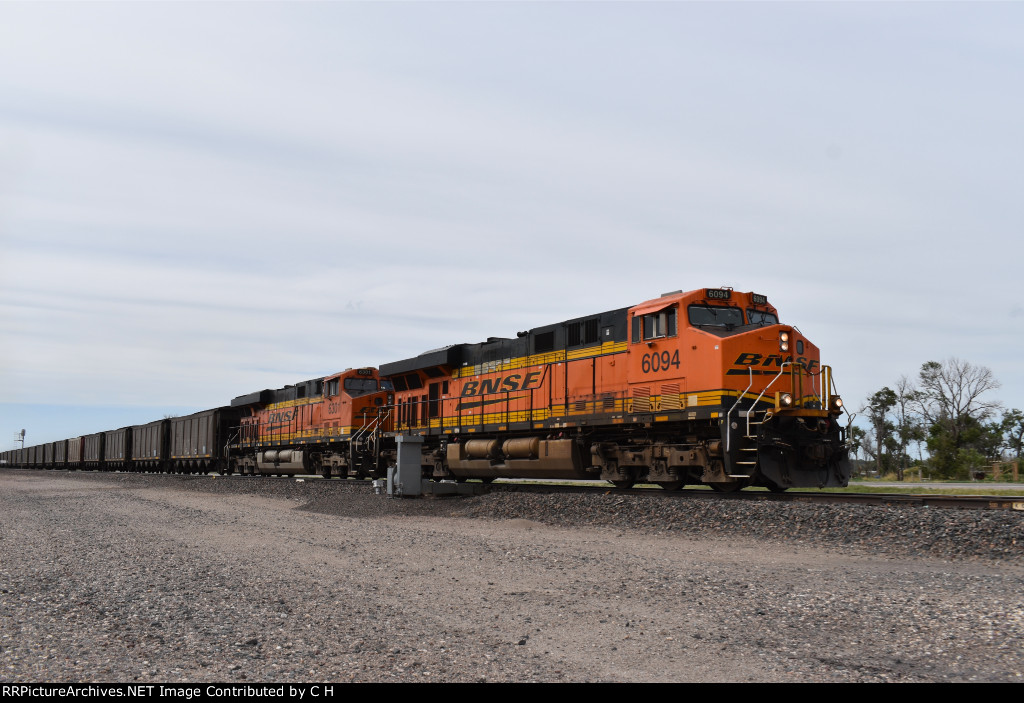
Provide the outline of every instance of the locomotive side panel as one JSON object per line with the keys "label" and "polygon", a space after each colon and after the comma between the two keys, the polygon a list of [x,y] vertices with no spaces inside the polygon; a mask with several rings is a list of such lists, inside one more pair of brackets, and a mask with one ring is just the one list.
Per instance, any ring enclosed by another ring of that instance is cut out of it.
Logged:
{"label": "locomotive side panel", "polygon": [[525,331],[515,339],[493,338],[484,343],[447,348],[443,359],[434,351],[409,360],[383,365],[380,371],[396,386],[396,431],[426,435],[423,465],[436,476],[491,478],[508,475],[559,478],[586,478],[589,465],[588,453],[578,439],[567,437],[563,429],[570,426],[591,426],[610,422],[617,412],[621,416],[626,367],[612,358],[625,353],[625,309]]}

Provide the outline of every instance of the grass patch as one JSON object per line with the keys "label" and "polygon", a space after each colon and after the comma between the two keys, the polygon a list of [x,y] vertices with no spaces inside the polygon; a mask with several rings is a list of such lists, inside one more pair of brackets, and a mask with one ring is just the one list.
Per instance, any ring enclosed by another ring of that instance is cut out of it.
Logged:
{"label": "grass patch", "polygon": [[[1006,496],[1024,496],[1024,484],[1019,488],[1007,488],[987,487],[982,483],[949,487],[935,487],[901,483],[880,486],[852,483],[846,488],[822,488],[820,492],[852,493],[880,493],[946,495],[983,495]],[[816,489],[790,489],[794,490],[818,490]]]}
{"label": "grass patch", "polygon": [[[821,489],[811,487],[805,488],[789,488],[786,493],[811,492],[815,493],[866,494],[960,495],[1024,496],[1024,484],[1019,488],[1005,488],[987,487],[982,483],[958,487],[931,487],[901,484],[880,486],[851,483],[848,487],[844,488],[833,487]],[[768,488],[758,487],[746,487],[742,492],[768,492]],[[687,485],[686,490],[711,490],[710,486]],[[636,487],[655,488],[655,484],[637,484]]]}
{"label": "grass patch", "polygon": [[[1024,482],[1017,488],[1004,488],[988,487],[982,482],[950,487],[929,487],[905,482],[888,485],[866,485],[855,481],[845,488],[790,488],[786,493],[814,492],[868,494],[876,493],[883,494],[964,495],[982,495],[1024,497]],[[601,481],[575,480],[549,480],[542,482],[550,485],[573,486],[589,486],[602,485]],[[709,485],[686,485],[686,490],[712,490]],[[758,487],[746,487],[742,492],[768,492],[768,488]],[[637,483],[635,488],[657,488],[657,484]],[[514,484],[520,481],[497,478],[497,484]],[[603,483],[608,490],[615,490],[610,483]],[[529,479],[522,479],[522,483],[530,483]]]}

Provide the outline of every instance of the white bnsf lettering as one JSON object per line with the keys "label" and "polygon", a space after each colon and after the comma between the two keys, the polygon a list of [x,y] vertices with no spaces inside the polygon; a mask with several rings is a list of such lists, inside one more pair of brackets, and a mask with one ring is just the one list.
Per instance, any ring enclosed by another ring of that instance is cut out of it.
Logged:
{"label": "white bnsf lettering", "polygon": [[530,385],[536,381],[542,375],[540,371],[524,374],[512,374],[508,376],[485,379],[478,381],[468,381],[463,384],[461,395],[463,397],[524,390],[529,390],[535,387]]}

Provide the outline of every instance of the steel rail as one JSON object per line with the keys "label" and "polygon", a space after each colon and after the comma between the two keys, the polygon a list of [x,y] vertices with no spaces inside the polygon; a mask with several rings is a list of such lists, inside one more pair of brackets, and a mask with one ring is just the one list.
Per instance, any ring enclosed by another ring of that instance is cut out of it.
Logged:
{"label": "steel rail", "polygon": [[773,493],[764,491],[738,491],[730,493],[722,493],[698,489],[686,489],[678,491],[666,491],[660,488],[641,488],[619,489],[609,486],[566,486],[520,483],[493,483],[489,489],[517,492],[607,493],[611,495],[629,495],[654,497],[660,499],[750,500],[757,501],[839,503],[901,507],[921,507],[1008,510],[1024,511],[1024,496],[919,494],[800,492]]}
{"label": "steel rail", "polygon": [[[681,499],[840,503],[902,507],[921,507],[1024,511],[1024,491],[1020,496],[927,494],[879,493],[849,493],[794,491],[779,493],[746,490],[727,493],[698,489],[667,491],[659,487],[620,489],[596,481],[591,485],[523,482],[500,480],[481,488],[485,491],[520,492],[529,493],[606,494],[610,496],[643,496],[666,500]],[[63,473],[74,475],[96,474],[170,477],[177,476],[184,480],[196,480],[214,478],[241,480],[273,479],[266,475],[253,476],[236,474],[229,476],[152,472],[47,470],[9,467],[0,467],[13,473],[30,472]],[[333,481],[313,474],[301,474],[278,480]],[[354,482],[362,479],[342,479],[338,484],[346,480]]]}

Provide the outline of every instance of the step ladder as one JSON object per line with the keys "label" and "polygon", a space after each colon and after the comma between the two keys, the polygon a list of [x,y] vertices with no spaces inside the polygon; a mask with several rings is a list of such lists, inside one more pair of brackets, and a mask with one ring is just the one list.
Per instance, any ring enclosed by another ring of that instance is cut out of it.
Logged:
{"label": "step ladder", "polygon": [[[744,432],[741,436],[740,459],[733,463],[735,473],[729,473],[730,478],[751,478],[757,465],[757,454],[758,450],[757,437],[760,426],[768,419],[768,410],[748,410],[739,412],[745,417]],[[743,470],[746,473],[738,473]]]}

